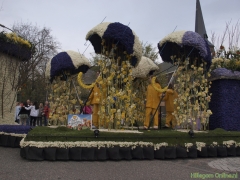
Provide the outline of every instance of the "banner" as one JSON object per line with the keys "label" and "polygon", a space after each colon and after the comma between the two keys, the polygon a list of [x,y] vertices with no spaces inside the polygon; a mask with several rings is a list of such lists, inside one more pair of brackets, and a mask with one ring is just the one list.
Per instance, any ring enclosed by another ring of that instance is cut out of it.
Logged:
{"label": "banner", "polygon": [[68,127],[71,128],[80,130],[90,128],[88,129],[92,129],[92,115],[90,114],[80,114],[74,115],[76,114],[71,114],[69,115],[68,116]]}

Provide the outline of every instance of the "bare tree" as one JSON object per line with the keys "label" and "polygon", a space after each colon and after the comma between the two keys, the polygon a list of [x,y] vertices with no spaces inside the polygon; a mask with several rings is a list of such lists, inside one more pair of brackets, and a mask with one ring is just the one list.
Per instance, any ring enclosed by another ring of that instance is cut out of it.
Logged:
{"label": "bare tree", "polygon": [[239,50],[239,46],[240,28],[240,24],[239,19],[235,25],[231,25],[232,21],[227,22],[224,30],[222,35],[220,36],[218,35],[214,32],[212,32],[211,39],[212,43],[215,45],[216,55],[218,57],[223,55],[228,58],[229,58],[229,55],[238,50]]}
{"label": "bare tree", "polygon": [[[18,86],[21,87],[22,98],[24,97],[26,101],[27,97],[35,100],[39,100],[39,98],[45,97],[44,95],[46,90],[46,86],[45,73],[46,64],[53,56],[57,54],[57,50],[58,50],[60,46],[59,42],[53,37],[49,28],[45,27],[41,28],[36,25],[32,25],[31,23],[25,23],[21,23],[17,23],[13,25],[12,30],[25,39],[26,39],[32,43],[32,48],[33,52],[30,60],[22,62],[19,67],[19,77]],[[40,88],[41,92],[38,92]]]}

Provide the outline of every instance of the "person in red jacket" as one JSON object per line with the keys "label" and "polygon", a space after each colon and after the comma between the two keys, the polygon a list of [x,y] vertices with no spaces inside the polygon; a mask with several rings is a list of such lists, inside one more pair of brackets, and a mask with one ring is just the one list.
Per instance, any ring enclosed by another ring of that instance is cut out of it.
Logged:
{"label": "person in red jacket", "polygon": [[48,126],[48,122],[50,110],[48,101],[46,101],[45,104],[43,111],[43,114],[42,114],[44,118],[44,126]]}

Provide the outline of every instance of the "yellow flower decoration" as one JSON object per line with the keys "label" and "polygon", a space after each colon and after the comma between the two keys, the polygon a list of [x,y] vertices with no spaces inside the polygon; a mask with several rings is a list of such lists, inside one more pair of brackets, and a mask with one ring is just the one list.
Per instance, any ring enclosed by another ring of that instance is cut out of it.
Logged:
{"label": "yellow flower decoration", "polygon": [[7,33],[6,36],[7,38],[12,40],[16,43],[19,43],[24,45],[28,47],[29,48],[31,48],[31,44],[26,40],[25,40],[20,37],[16,35],[18,34],[12,33]]}
{"label": "yellow flower decoration", "polygon": [[97,82],[92,83],[91,85],[87,85],[82,82],[82,77],[83,73],[81,71],[78,75],[78,78],[77,78],[79,85],[83,87],[85,89],[90,89],[94,87],[96,83]]}
{"label": "yellow flower decoration", "polygon": [[162,93],[167,91],[168,87],[162,88],[164,89],[159,89],[156,85],[156,81],[155,83],[156,77],[153,77],[151,81],[151,83],[154,89],[159,92]]}

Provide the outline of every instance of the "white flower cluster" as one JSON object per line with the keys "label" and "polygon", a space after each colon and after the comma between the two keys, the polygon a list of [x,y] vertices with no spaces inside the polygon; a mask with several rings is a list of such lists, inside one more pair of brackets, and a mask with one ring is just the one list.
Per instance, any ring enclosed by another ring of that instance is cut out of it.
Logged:
{"label": "white flower cluster", "polygon": [[132,71],[132,76],[135,78],[145,78],[148,74],[150,71],[154,70],[158,70],[159,68],[152,60],[146,57],[142,56],[142,57],[137,67],[133,68]]}
{"label": "white flower cluster", "polygon": [[88,40],[89,40],[89,39],[93,34],[97,34],[102,38],[103,35],[107,28],[110,23],[111,25],[111,22],[104,22],[100,24],[99,24],[90,30],[87,34],[85,39]]}
{"label": "white flower cluster", "polygon": [[25,139],[22,139],[20,143],[21,148],[29,146],[30,147],[35,147],[39,148],[52,147],[64,148],[83,147],[88,147],[86,148],[97,147],[99,150],[101,147],[105,147],[110,148],[115,146],[126,147],[130,147],[133,149],[137,147],[138,146],[144,147],[144,146],[148,147],[149,146],[153,146],[153,143],[149,142],[124,142],[106,141],[85,141],[67,142],[59,142],[61,141],[49,142],[31,141],[25,141]]}
{"label": "white flower cluster", "polygon": [[138,64],[137,62],[136,67],[141,60],[142,56],[142,46],[138,37],[135,33],[136,32],[132,31],[134,35],[134,39],[133,52],[133,56],[136,56],[138,61]]}
{"label": "white flower cluster", "polygon": [[197,150],[201,151],[202,147],[205,147],[206,145],[206,143],[202,142],[196,142]]}
{"label": "white flower cluster", "polygon": [[187,148],[187,152],[189,152],[188,148],[192,147],[194,145],[191,143],[185,143],[185,147]]}
{"label": "white flower cluster", "polygon": [[175,32],[174,32],[170,34],[165,37],[159,42],[159,46],[162,46],[165,42],[169,41],[167,42],[173,42],[179,44],[183,43],[182,42],[182,40],[184,33],[187,31],[177,31]]}
{"label": "white flower cluster", "polygon": [[131,145],[132,143],[131,148],[134,149],[138,146],[142,147],[146,146],[145,147],[153,146],[153,143],[149,142],[145,142],[139,141],[141,142],[132,142]]}
{"label": "white flower cluster", "polygon": [[232,145],[235,145],[236,143],[237,142],[233,140],[229,140],[227,141],[223,141],[223,145],[227,146],[228,148]]}
{"label": "white flower cluster", "polygon": [[219,145],[218,144],[217,142],[214,142],[210,145],[215,146]]}
{"label": "white flower cluster", "polygon": [[0,132],[0,136],[1,134],[5,135],[8,135],[16,137],[21,137],[25,138],[26,136],[26,134],[20,134],[10,133]]}
{"label": "white flower cluster", "polygon": [[82,65],[87,65],[89,68],[91,65],[88,59],[81,54],[77,52],[69,50],[70,51],[66,51],[69,56],[70,56],[74,66],[75,66],[76,70],[77,69]]}
{"label": "white flower cluster", "polygon": [[[90,148],[95,147],[99,149],[102,148],[110,148],[118,146],[121,147],[131,147],[131,149],[135,149],[137,147],[154,147],[154,150],[158,150],[162,147],[165,147],[169,145],[166,142],[154,144],[151,142],[141,142],[143,141],[135,142],[125,142],[105,141],[85,141],[67,142],[63,142],[57,141],[51,142],[31,141],[25,141],[25,137],[21,140],[20,144],[21,148],[29,146],[30,147],[44,148],[49,147],[64,148],[83,147]],[[230,145],[235,145],[236,147],[240,147],[240,143],[236,143],[236,141],[230,140],[228,141],[223,141],[223,145],[225,145],[228,147],[232,146]],[[201,151],[202,147],[206,147],[206,143],[202,142],[196,142],[197,150]],[[185,143],[185,147],[187,148],[187,152],[188,152],[188,148],[192,147],[194,143]],[[212,146],[217,146],[218,142],[213,142]],[[3,133],[1,132],[0,132],[1,135]]]}
{"label": "white flower cluster", "polygon": [[157,150],[161,148],[161,147],[165,147],[168,146],[168,143],[164,142],[162,143],[154,144],[154,150]]}

